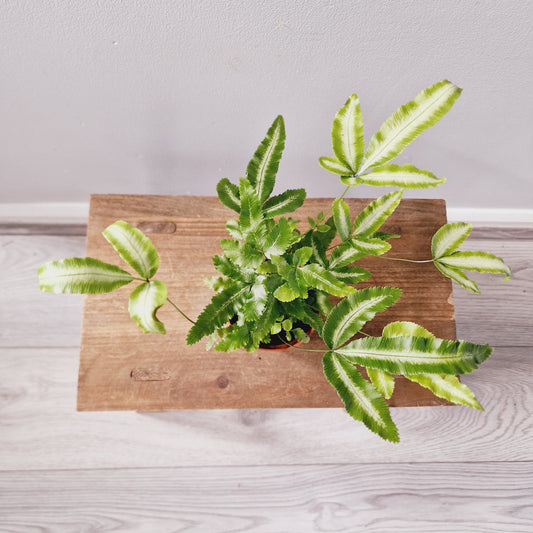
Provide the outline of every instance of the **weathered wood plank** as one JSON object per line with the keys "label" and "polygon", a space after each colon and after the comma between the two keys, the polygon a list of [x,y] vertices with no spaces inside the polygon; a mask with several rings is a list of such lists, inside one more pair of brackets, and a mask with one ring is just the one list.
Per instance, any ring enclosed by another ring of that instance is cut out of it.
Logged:
{"label": "weathered wood plank", "polygon": [[480,369],[463,378],[485,407],[485,413],[463,407],[392,408],[392,416],[399,428],[401,441],[399,445],[386,443],[350,418],[342,409],[202,410],[153,413],[117,412],[75,412],[78,351],[73,348],[51,349],[22,349],[0,349],[0,397],[2,405],[0,412],[0,470],[53,469],[217,465],[364,463],[479,461],[533,461],[533,455],[533,363],[532,350],[527,348],[499,348]]}
{"label": "weathered wood plank", "polygon": [[[239,351],[224,355],[204,350],[205,341],[191,347],[182,343],[191,325],[170,309],[162,309],[158,315],[172,333],[165,336],[143,334],[130,319],[126,310],[130,287],[122,287],[111,302],[107,294],[85,299],[83,319],[78,396],[78,410],[134,409],[149,410],[212,408],[329,407],[342,405],[335,390],[323,379],[321,353],[295,351],[249,354]],[[216,274],[211,257],[220,251],[220,239],[226,237],[225,221],[235,215],[213,197],[173,197],[98,195],[92,197],[88,228],[87,255],[97,255],[106,262],[116,261],[116,253],[105,244],[100,232],[117,218],[150,230],[161,259],[158,277],[168,281],[169,293],[188,316],[196,317],[211,299],[212,291],[204,285],[203,279]],[[411,263],[385,262],[378,258],[369,258],[359,263],[372,271],[372,278],[359,286],[397,286],[404,292],[397,304],[378,316],[364,329],[368,334],[378,335],[386,323],[396,320],[412,320],[426,327],[442,338],[455,338],[451,282],[430,265],[427,269]],[[417,260],[426,252],[433,234],[446,220],[445,205],[443,200],[405,200],[385,224],[384,230],[403,234],[392,242],[391,254]],[[442,400],[436,398],[425,389],[405,379],[399,379],[390,404],[407,406],[443,404]],[[306,222],[307,217],[330,207],[332,199],[309,199],[293,216]],[[153,369],[168,376],[165,380],[139,382],[131,376],[144,369]],[[355,213],[359,211],[371,200],[351,199],[347,202]],[[316,336],[309,346],[310,350],[323,348],[322,341]]]}
{"label": "weathered wood plank", "polygon": [[20,533],[41,530],[58,532],[111,530],[134,532],[210,532],[303,533],[333,531],[351,533],[419,532],[468,533],[528,533],[533,530],[533,463],[478,464],[464,463],[444,464],[436,462],[416,465],[352,465],[200,468],[33,472],[0,472],[0,530]]}

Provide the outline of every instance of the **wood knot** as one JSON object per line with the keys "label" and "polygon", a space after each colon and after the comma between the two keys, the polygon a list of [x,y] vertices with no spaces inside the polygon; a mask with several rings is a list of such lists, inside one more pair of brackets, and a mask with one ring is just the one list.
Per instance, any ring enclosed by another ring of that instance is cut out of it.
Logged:
{"label": "wood knot", "polygon": [[170,234],[176,232],[176,224],[172,222],[166,221],[141,221],[135,226],[144,233],[153,234]]}
{"label": "wood knot", "polygon": [[136,368],[131,371],[130,375],[132,380],[137,381],[163,381],[167,380],[171,378],[171,374],[170,369],[164,368]]}
{"label": "wood knot", "polygon": [[218,388],[222,389],[226,388],[229,384],[229,380],[227,376],[223,374],[222,373],[216,380],[216,384]]}

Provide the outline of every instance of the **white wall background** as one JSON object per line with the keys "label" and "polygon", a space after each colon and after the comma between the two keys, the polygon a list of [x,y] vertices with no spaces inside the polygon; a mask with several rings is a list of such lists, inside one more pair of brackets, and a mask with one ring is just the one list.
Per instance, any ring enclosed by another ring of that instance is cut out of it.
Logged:
{"label": "white wall background", "polygon": [[[533,208],[532,138],[533,108],[533,2],[527,0],[281,1],[102,1],[88,0],[68,1],[17,0],[0,2],[1,81],[0,86],[0,202],[86,202],[90,193],[134,193],[215,195],[214,184],[222,177],[238,178],[275,115],[284,114],[288,138],[276,190],[305,186],[310,196],[331,196],[343,190],[337,178],[318,167],[317,156],[330,154],[330,121],[351,92],[359,93],[368,139],[390,113],[431,83],[446,77],[465,89],[461,98],[440,124],[422,136],[398,158],[398,162],[415,164],[449,180],[437,190],[424,191],[420,196],[446,198],[451,207]],[[376,192],[358,188],[351,195],[373,196]]]}

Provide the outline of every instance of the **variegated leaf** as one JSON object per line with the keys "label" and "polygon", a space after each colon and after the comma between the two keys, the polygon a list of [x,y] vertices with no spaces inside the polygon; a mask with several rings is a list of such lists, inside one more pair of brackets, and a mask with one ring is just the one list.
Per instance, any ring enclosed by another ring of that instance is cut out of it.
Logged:
{"label": "variegated leaf", "polygon": [[365,269],[355,266],[345,266],[334,269],[328,269],[329,272],[339,280],[347,284],[353,285],[358,283],[370,277],[371,273]]}
{"label": "variegated leaf", "polygon": [[378,256],[383,254],[389,251],[391,247],[389,243],[380,239],[374,238],[369,238],[365,239],[352,239],[351,241],[352,247],[365,255],[371,255]]}
{"label": "variegated leaf", "polygon": [[405,375],[425,373],[450,374],[459,374],[468,373],[477,368],[490,354],[492,350],[488,345],[478,345],[463,341],[456,341],[428,338],[404,336],[406,337],[369,337],[355,340],[343,347],[335,350],[349,361],[370,368],[382,369],[392,373]]}
{"label": "variegated leaf", "polygon": [[445,182],[445,178],[438,178],[429,171],[418,169],[412,165],[399,166],[394,164],[386,164],[375,168],[370,172],[360,176],[354,177],[341,177],[341,182],[348,186],[363,184],[373,186],[387,186],[398,187],[408,189],[417,189],[433,187],[437,186]]}
{"label": "variegated leaf", "polygon": [[239,187],[233,184],[226,177],[218,182],[216,188],[218,197],[222,204],[238,213],[240,212],[240,208]]}
{"label": "variegated leaf", "polygon": [[433,259],[437,259],[443,256],[449,255],[456,251],[459,247],[466,239],[470,234],[474,225],[461,222],[456,222],[444,225],[433,235],[431,246],[431,250]]}
{"label": "variegated leaf", "polygon": [[274,121],[263,140],[257,149],[247,168],[247,177],[251,184],[255,189],[261,201],[264,202],[271,194],[275,184],[275,180],[285,143],[285,130],[283,118],[280,114]]}
{"label": "variegated leaf", "polygon": [[325,354],[323,358],[323,366],[324,374],[329,383],[336,389],[345,406],[346,410],[351,417],[364,423],[369,429],[383,438],[392,442],[399,442],[397,429],[391,418],[389,408],[380,394],[373,385],[366,381],[354,366],[350,364],[331,351]]}
{"label": "variegated leaf", "polygon": [[309,286],[325,292],[334,296],[342,297],[350,294],[356,290],[352,287],[347,285],[340,281],[332,274],[318,264],[310,264],[304,266],[299,269],[308,285]]}
{"label": "variegated leaf", "polygon": [[239,224],[241,232],[245,235],[256,230],[263,219],[263,215],[262,211],[260,198],[247,179],[241,177],[239,190],[240,196],[240,205]]}
{"label": "variegated leaf", "polygon": [[462,252],[456,252],[451,255],[438,258],[438,262],[452,268],[505,275],[505,281],[510,278],[511,272],[509,268],[502,259],[490,253],[478,251],[466,251]]}
{"label": "variegated leaf", "polygon": [[95,294],[110,292],[129,283],[134,279],[132,275],[116,266],[90,257],[83,258],[68,258],[43,264],[39,267],[38,271],[40,290],[44,292],[59,293]]}
{"label": "variegated leaf", "polygon": [[356,174],[364,154],[363,120],[361,115],[359,100],[356,94],[352,94],[344,105],[337,113],[333,123],[331,131],[333,151],[338,161],[351,170],[350,174]]}
{"label": "variegated leaf", "polygon": [[450,267],[443,264],[438,261],[434,261],[435,266],[442,274],[458,284],[464,288],[473,292],[477,294],[480,294],[477,284],[472,280],[467,277],[463,272],[455,268]]}
{"label": "variegated leaf", "polygon": [[272,218],[283,214],[292,212],[301,206],[305,200],[306,194],[305,189],[296,189],[292,190],[286,190],[281,194],[270,198],[264,203],[262,208],[265,218]]}
{"label": "variegated leaf", "polygon": [[345,241],[350,238],[351,230],[350,211],[349,207],[345,201],[339,198],[337,198],[333,203],[333,217],[335,222],[335,226],[339,234],[341,241]]}
{"label": "variegated leaf", "polygon": [[250,244],[228,239],[223,239],[220,243],[222,248],[224,251],[226,256],[234,263],[242,267],[251,269],[256,268],[263,262],[263,254],[254,248]]}
{"label": "variegated leaf", "polygon": [[392,159],[402,152],[405,147],[424,131],[438,122],[449,110],[460,95],[462,90],[447,80],[443,80],[422,91],[415,99],[403,105],[385,121],[378,132],[372,137],[365,154],[359,173],[362,173],[368,169],[384,163]]}
{"label": "variegated leaf", "polygon": [[148,279],[155,275],[159,266],[159,258],[156,249],[152,243],[139,229],[131,227],[128,223],[120,220],[107,227],[102,233],[119,254],[123,260],[127,263],[140,275],[144,278]]}
{"label": "variegated leaf", "polygon": [[329,270],[339,270],[339,268],[344,267],[363,257],[367,254],[354,247],[352,243],[352,239],[344,242],[335,247],[332,252],[329,259]]}
{"label": "variegated leaf", "polygon": [[165,284],[156,280],[152,280],[138,286],[129,296],[129,312],[131,317],[145,333],[154,333],[165,334],[165,328],[162,322],[157,319],[156,314],[157,310],[166,302],[167,296],[167,288]]}
{"label": "variegated leaf", "polygon": [[373,369],[367,368],[367,374],[372,383],[381,395],[386,399],[390,399],[393,393],[395,384],[393,375],[386,371],[377,369]]}
{"label": "variegated leaf", "polygon": [[402,195],[402,190],[398,190],[384,195],[371,202],[368,206],[364,208],[354,220],[353,229],[353,234],[360,238],[368,237],[378,230],[387,219],[394,211],[401,201]]}
{"label": "variegated leaf", "polygon": [[324,325],[323,334],[323,339],[327,347],[331,349],[336,349],[341,346],[358,332],[363,327],[365,323],[373,319],[376,313],[383,311],[395,303],[401,295],[401,290],[396,288],[388,287],[372,287],[365,289],[357,290],[346,298],[340,301],[330,312]]}
{"label": "variegated leaf", "polygon": [[425,338],[435,338],[435,335],[423,327],[413,322],[407,321],[396,321],[388,324],[383,328],[383,337],[392,337],[407,336]]}
{"label": "variegated leaf", "polygon": [[270,259],[273,255],[278,256],[282,255],[289,247],[292,241],[292,231],[286,219],[281,217],[265,237],[264,244],[264,253],[266,257]]}
{"label": "variegated leaf", "polygon": [[340,162],[337,159],[329,157],[319,157],[319,164],[326,170],[333,173],[343,176],[350,176],[352,173],[351,169]]}

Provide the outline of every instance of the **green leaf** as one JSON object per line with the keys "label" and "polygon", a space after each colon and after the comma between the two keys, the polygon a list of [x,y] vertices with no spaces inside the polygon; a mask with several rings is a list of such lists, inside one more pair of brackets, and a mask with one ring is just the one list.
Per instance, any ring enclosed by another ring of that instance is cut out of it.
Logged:
{"label": "green leaf", "polygon": [[234,264],[228,257],[221,255],[215,255],[212,259],[215,267],[217,271],[231,279],[247,283],[253,283],[255,276],[254,270],[245,269]]}
{"label": "green leaf", "polygon": [[129,312],[131,317],[145,333],[154,333],[165,334],[165,326],[156,317],[157,310],[166,302],[167,296],[167,288],[165,284],[157,280],[153,280],[142,284],[132,291],[129,297]]}
{"label": "green leaf", "polygon": [[328,157],[320,157],[319,162],[320,166],[326,170],[333,173],[343,176],[349,176],[352,174],[352,170],[348,167],[334,158]]}
{"label": "green leaf", "polygon": [[256,191],[262,203],[270,196],[275,184],[275,180],[284,147],[285,139],[285,130],[283,118],[280,114],[274,121],[268,131],[266,136],[257,149],[247,168],[247,178]]}
{"label": "green leaf", "polygon": [[239,224],[242,234],[245,235],[255,230],[263,219],[263,215],[261,207],[261,202],[259,197],[255,190],[250,185],[249,181],[245,178],[241,178],[240,183],[240,209]]}
{"label": "green leaf", "polygon": [[358,290],[337,304],[330,312],[324,325],[323,334],[323,339],[327,347],[331,349],[336,349],[358,333],[365,323],[373,319],[376,313],[383,311],[395,303],[401,295],[401,290],[396,288],[388,287],[372,287],[370,288]]}
{"label": "green leaf", "polygon": [[239,223],[239,221],[235,220],[228,220],[226,223],[225,227],[229,234],[235,239],[239,240],[243,240],[245,237],[241,231]]}
{"label": "green leaf", "polygon": [[274,296],[279,300],[283,302],[288,302],[298,298],[307,298],[308,294],[305,278],[300,270],[297,270],[292,267],[288,274],[286,283],[274,291]]}
{"label": "green leaf", "polygon": [[283,308],[287,314],[307,324],[313,328],[321,335],[323,326],[323,321],[310,305],[309,305],[304,301],[300,299],[285,303],[284,302]]}
{"label": "green leaf", "polygon": [[254,329],[252,334],[254,342],[257,346],[270,332],[275,323],[279,315],[278,308],[276,300],[272,294],[268,294],[262,314],[255,323]]}
{"label": "green leaf", "polygon": [[399,238],[401,237],[400,235],[391,233],[383,232],[378,231],[378,232],[373,233],[370,238],[377,238],[382,240],[386,240]]}
{"label": "green leaf", "polygon": [[263,261],[263,254],[254,248],[250,244],[228,239],[223,239],[221,242],[221,246],[226,256],[235,264],[245,268],[256,269]]}
{"label": "green leaf", "polygon": [[452,268],[459,269],[482,272],[500,274],[504,274],[507,281],[510,278],[511,272],[509,268],[502,259],[486,252],[476,251],[466,251],[462,252],[456,252],[451,255],[438,258],[438,262]]}
{"label": "green leaf", "polygon": [[352,287],[347,285],[340,281],[332,274],[318,264],[308,264],[298,270],[303,274],[305,281],[309,286],[325,292],[332,295],[342,297],[350,294],[356,290]]}
{"label": "green leaf", "polygon": [[285,319],[284,319],[281,324],[284,331],[289,331],[292,329],[293,325],[292,320],[289,318]]}
{"label": "green leaf", "polygon": [[359,168],[364,154],[364,148],[363,121],[358,98],[356,94],[352,94],[349,98],[346,103],[337,113],[332,125],[332,139],[333,151],[338,161],[351,170],[350,174],[355,174]]}
{"label": "green leaf", "polygon": [[249,286],[249,290],[246,294],[240,310],[245,321],[254,322],[259,319],[263,312],[267,301],[267,293],[264,285],[260,280]]}
{"label": "green leaf", "polygon": [[371,202],[368,206],[364,208],[354,220],[353,230],[353,234],[359,238],[370,237],[374,232],[378,230],[387,219],[394,211],[401,201],[402,195],[402,190],[398,190],[384,195]]}
{"label": "green leaf", "polygon": [[458,284],[464,288],[473,292],[477,294],[481,293],[477,285],[474,281],[470,279],[461,271],[457,269],[450,267],[446,266],[442,264],[437,261],[433,261],[435,266],[442,274]]}
{"label": "green leaf", "polygon": [[418,324],[408,321],[396,321],[388,324],[383,330],[383,336],[386,337],[408,336],[424,338],[435,338],[435,335]]}
{"label": "green leaf", "polygon": [[327,352],[323,358],[323,368],[326,379],[337,391],[344,404],[349,415],[356,420],[361,421],[372,431],[388,441],[399,442],[398,431],[391,418],[389,409],[383,398],[375,388],[363,378],[356,368],[332,352]]}
{"label": "green leaf", "polygon": [[454,341],[430,338],[406,336],[402,337],[369,337],[355,340],[343,347],[335,350],[349,361],[370,368],[382,369],[392,373],[405,375],[425,373],[448,374],[457,374],[468,373],[478,367],[490,354],[492,350],[488,345],[478,345],[463,341]]}
{"label": "green leaf", "polygon": [[305,333],[303,329],[299,328],[296,328],[292,331],[292,335],[293,333],[295,339],[300,341],[301,342],[306,343],[310,342],[310,337]]}
{"label": "green leaf", "polygon": [[218,197],[222,204],[238,213],[240,212],[240,198],[239,187],[233,184],[226,177],[218,182],[216,188]]}
{"label": "green leaf", "polygon": [[341,241],[345,241],[350,238],[351,231],[350,210],[348,204],[338,197],[333,203],[333,216],[337,230],[341,239]]}
{"label": "green leaf", "polygon": [[393,375],[386,371],[377,369],[372,369],[368,368],[367,371],[368,376],[372,383],[383,397],[389,400],[393,393],[395,384]]}
{"label": "green leaf", "polygon": [[156,249],[150,240],[138,229],[132,227],[126,222],[119,220],[106,228],[102,233],[119,254],[123,260],[129,264],[136,272],[144,278],[148,279],[155,275],[159,266],[159,258]]}
{"label": "green leaf", "polygon": [[433,187],[437,186],[445,182],[445,178],[437,178],[435,175],[428,171],[418,169],[412,165],[399,166],[394,164],[386,164],[375,168],[370,172],[361,176],[353,177],[341,177],[341,181],[344,185],[351,186],[362,184],[372,186],[390,186],[408,189],[417,189]]}
{"label": "green leaf", "polygon": [[305,189],[295,189],[293,190],[285,190],[282,194],[272,197],[265,202],[262,207],[265,218],[270,218],[295,211],[298,208],[303,204],[306,197],[306,193]]}
{"label": "green leaf", "polygon": [[329,259],[329,269],[338,271],[342,267],[349,265],[355,261],[362,258],[367,254],[358,249],[353,246],[353,240],[351,239],[344,242],[335,247],[332,252]]}
{"label": "green leaf", "polygon": [[265,238],[264,251],[265,256],[270,259],[273,256],[280,256],[288,249],[292,241],[292,231],[286,219],[284,218],[280,218]]}
{"label": "green leaf", "polygon": [[449,255],[457,250],[470,234],[474,225],[460,222],[445,224],[433,235],[431,246],[432,257],[435,259]]}
{"label": "green leaf", "polygon": [[246,291],[249,291],[249,286],[236,283],[235,284],[214,295],[211,301],[197,318],[196,322],[190,329],[186,340],[189,345],[194,344],[199,341],[202,337],[209,335],[216,330],[225,326],[230,319],[235,314],[245,295]]}
{"label": "green leaf", "polygon": [[68,258],[43,264],[38,269],[40,288],[42,292],[63,293],[94,294],[110,292],[133,281],[133,276],[127,272],[114,265],[103,262],[93,258],[87,257],[85,258]]}
{"label": "green leaf", "polygon": [[380,129],[372,138],[369,144],[359,171],[361,173],[370,168],[384,163],[392,159],[402,152],[405,147],[424,131],[438,122],[450,109],[461,93],[461,89],[447,80],[443,80],[422,91],[415,99],[403,105],[384,122]]}
{"label": "green leaf", "polygon": [[415,382],[430,390],[437,396],[453,403],[465,405],[480,410],[484,410],[473,393],[467,386],[460,382],[456,376],[452,375],[420,374],[415,375],[406,375],[405,377],[411,381]]}
{"label": "green leaf", "polygon": [[[318,309],[323,316],[327,318],[334,306],[333,305],[326,294],[320,291],[316,291],[316,305]],[[346,283],[350,283],[351,282],[344,280],[340,280]],[[334,271],[331,273],[335,275]],[[320,335],[322,330],[319,331]]]}
{"label": "green leaf", "polygon": [[344,266],[345,267],[340,267],[333,270],[330,267],[329,272],[339,280],[347,284],[356,284],[370,277],[371,273],[363,268],[355,266],[350,267]]}
{"label": "green leaf", "polygon": [[214,346],[214,351],[227,353],[247,347],[250,337],[250,333],[248,327],[244,325],[233,324],[218,331],[222,336],[221,340]]}
{"label": "green leaf", "polygon": [[293,266],[302,266],[306,264],[310,259],[313,253],[312,248],[308,247],[303,247],[296,250],[293,255],[292,262]]}

